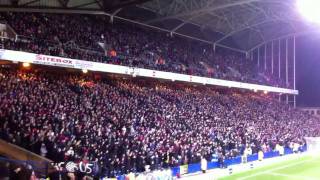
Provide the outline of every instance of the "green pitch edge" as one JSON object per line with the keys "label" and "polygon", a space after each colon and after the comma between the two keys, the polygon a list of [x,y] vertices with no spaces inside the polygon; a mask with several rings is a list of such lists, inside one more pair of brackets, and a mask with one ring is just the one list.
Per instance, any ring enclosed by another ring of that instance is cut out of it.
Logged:
{"label": "green pitch edge", "polygon": [[230,176],[219,178],[219,180],[320,180],[320,158],[318,158],[307,156],[299,157],[285,161],[280,162],[276,162],[270,165],[268,165],[247,171],[234,174]]}

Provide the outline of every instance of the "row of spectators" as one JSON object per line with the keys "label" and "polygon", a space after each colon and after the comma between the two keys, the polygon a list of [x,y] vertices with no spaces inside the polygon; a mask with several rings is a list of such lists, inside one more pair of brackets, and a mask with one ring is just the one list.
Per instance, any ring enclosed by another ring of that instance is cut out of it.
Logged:
{"label": "row of spectators", "polygon": [[13,41],[9,41],[5,43],[5,48],[9,49],[26,51],[45,54],[107,63],[111,63],[144,68],[188,74],[246,82],[264,84],[276,86],[287,87],[281,80],[258,69],[253,61],[246,59],[243,55],[227,53],[214,54],[212,45],[210,45],[178,37],[173,37],[166,33],[143,28],[132,24],[124,23],[118,23],[110,24],[108,18],[100,16],[86,15],[69,15],[53,14],[31,13],[15,13],[9,12],[0,14],[0,18],[7,22],[16,32],[19,36],[19,42]]}
{"label": "row of spectators", "polygon": [[120,174],[131,172],[143,172],[147,164],[152,169],[165,168],[185,164],[200,162],[202,156],[209,160],[213,157],[231,158],[242,154],[245,149],[250,148],[253,154],[259,150],[268,151],[273,150],[277,144],[289,147],[292,143],[304,143],[303,136],[320,136],[319,120],[275,100],[271,96],[248,92],[228,91],[222,92],[206,86],[196,86],[174,83],[170,84],[145,80],[105,77],[99,74],[87,75],[46,71],[39,69],[24,71],[11,68],[2,68],[0,70],[0,138],[15,144],[58,162],[73,161],[84,161],[97,162],[102,169],[101,173],[110,177]]}

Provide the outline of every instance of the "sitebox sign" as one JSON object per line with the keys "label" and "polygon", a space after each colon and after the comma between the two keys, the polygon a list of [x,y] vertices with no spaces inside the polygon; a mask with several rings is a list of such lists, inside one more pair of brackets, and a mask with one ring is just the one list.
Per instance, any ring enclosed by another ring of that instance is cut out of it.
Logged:
{"label": "sitebox sign", "polygon": [[43,55],[39,54],[35,56],[35,61],[34,59],[33,63],[38,64],[49,65],[63,67],[74,68],[74,61],[71,59],[62,58],[58,57]]}

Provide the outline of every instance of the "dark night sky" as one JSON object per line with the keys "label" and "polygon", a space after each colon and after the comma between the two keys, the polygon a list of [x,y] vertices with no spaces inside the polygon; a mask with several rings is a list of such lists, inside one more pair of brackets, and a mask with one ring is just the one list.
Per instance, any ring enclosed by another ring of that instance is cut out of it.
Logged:
{"label": "dark night sky", "polygon": [[304,36],[298,37],[296,43],[297,41],[296,47],[297,47],[296,51],[297,81],[297,88],[300,94],[297,99],[297,105],[301,107],[320,107],[320,31],[319,34],[312,34]]}

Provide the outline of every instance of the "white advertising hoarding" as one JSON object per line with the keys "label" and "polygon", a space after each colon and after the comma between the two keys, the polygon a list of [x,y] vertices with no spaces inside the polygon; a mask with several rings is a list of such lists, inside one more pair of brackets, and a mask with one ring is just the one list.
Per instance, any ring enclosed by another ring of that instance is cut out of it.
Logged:
{"label": "white advertising hoarding", "polygon": [[87,61],[74,59],[51,56],[46,55],[23,52],[19,51],[5,50],[0,50],[0,59],[13,61],[20,62],[25,62],[37,64],[54,66],[70,68],[104,72],[121,74],[153,78],[195,83],[212,85],[221,86],[232,88],[238,88],[250,90],[264,91],[271,92],[287,94],[291,94],[298,95],[298,91],[296,90],[275,87],[262,85],[252,84],[225,80],[195,76],[188,75],[168,72],[137,68],[130,67],[110,64]]}

